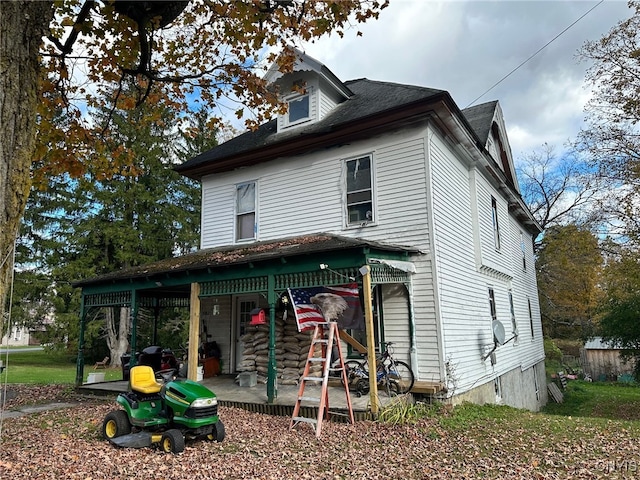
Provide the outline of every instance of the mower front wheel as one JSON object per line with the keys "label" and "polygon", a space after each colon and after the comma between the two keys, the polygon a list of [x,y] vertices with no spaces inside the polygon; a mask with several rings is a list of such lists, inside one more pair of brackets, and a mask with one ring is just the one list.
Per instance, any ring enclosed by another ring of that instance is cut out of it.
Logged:
{"label": "mower front wheel", "polygon": [[181,431],[177,429],[170,429],[163,433],[160,444],[162,450],[166,453],[172,453],[177,454],[183,452],[185,447],[185,440],[183,435]]}
{"label": "mower front wheel", "polygon": [[220,420],[214,424],[212,433],[208,434],[206,438],[210,441],[222,442],[225,437],[225,430],[223,422]]}
{"label": "mower front wheel", "polygon": [[122,410],[113,410],[104,418],[102,429],[103,437],[106,439],[110,439],[131,433],[131,425],[127,413]]}

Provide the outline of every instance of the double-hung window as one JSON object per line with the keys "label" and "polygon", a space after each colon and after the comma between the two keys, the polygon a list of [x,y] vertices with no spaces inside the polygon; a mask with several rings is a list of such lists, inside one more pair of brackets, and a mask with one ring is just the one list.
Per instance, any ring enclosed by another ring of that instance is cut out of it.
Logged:
{"label": "double-hung window", "polygon": [[366,224],[374,220],[372,185],[372,173],[371,156],[368,155],[346,161],[346,201],[347,225],[349,226]]}
{"label": "double-hung window", "polygon": [[511,290],[509,290],[508,294],[510,311],[512,328],[512,332],[514,336],[517,336],[518,334],[517,322],[515,312],[514,302],[513,298],[513,294]]}
{"label": "double-hung window", "polygon": [[488,289],[489,299],[490,312],[492,320],[492,322],[497,320],[497,311],[495,299],[495,293],[493,288],[489,287]]}
{"label": "double-hung window", "polygon": [[236,239],[241,240],[254,239],[256,228],[256,186],[255,181],[236,185]]}
{"label": "double-hung window", "polygon": [[492,196],[491,201],[492,215],[492,219],[494,239],[494,243],[495,249],[499,251],[501,246],[500,232],[498,214],[498,208],[496,199]]}
{"label": "double-hung window", "polygon": [[531,336],[532,340],[535,338],[534,325],[533,317],[532,312],[531,299],[527,298],[530,327]]}

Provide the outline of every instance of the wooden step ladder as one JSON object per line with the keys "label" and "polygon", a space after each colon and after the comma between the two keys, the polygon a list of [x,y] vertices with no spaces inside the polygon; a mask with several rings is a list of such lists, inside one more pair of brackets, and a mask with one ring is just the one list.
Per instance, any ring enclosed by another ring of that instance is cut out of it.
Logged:
{"label": "wooden step ladder", "polygon": [[[331,414],[347,416],[351,424],[355,423],[349,390],[349,384],[340,342],[338,326],[336,322],[319,323],[314,330],[308,355],[301,379],[298,393],[292,416],[290,428],[294,428],[298,424],[303,422],[315,424],[316,437],[320,438],[323,419],[328,420]],[[329,412],[328,384],[329,375],[332,371],[340,373],[346,397],[347,413]],[[321,382],[321,393],[319,398],[304,395],[307,382]],[[305,406],[317,406],[317,418],[312,418],[300,416],[302,402],[305,402]],[[311,366],[318,363],[322,363],[322,377],[309,376]],[[339,362],[335,368],[331,366],[333,347],[337,347]],[[321,344],[321,357],[315,356],[317,344]]]}

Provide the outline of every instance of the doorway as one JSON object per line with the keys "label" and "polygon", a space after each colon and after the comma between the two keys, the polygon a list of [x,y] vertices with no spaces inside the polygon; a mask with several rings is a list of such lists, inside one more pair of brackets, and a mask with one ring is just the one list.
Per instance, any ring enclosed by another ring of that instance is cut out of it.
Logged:
{"label": "doorway", "polygon": [[233,331],[235,332],[233,344],[235,352],[235,357],[234,372],[237,365],[242,361],[243,351],[243,346],[240,339],[247,331],[247,327],[251,320],[251,311],[258,306],[259,297],[256,293],[255,295],[237,296],[234,303],[234,316],[233,316],[235,325]]}

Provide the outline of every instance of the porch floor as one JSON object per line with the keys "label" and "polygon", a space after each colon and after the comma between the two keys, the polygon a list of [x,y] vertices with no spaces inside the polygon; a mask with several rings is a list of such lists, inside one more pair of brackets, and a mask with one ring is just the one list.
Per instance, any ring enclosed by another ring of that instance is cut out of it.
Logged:
{"label": "porch floor", "polygon": [[[241,408],[249,411],[291,417],[296,400],[299,387],[294,385],[279,385],[277,389],[277,395],[272,404],[267,403],[267,386],[261,383],[251,387],[240,387],[235,381],[235,375],[221,375],[214,377],[206,378],[199,382],[214,392],[218,399],[220,405]],[[108,395],[128,391],[128,381],[111,381],[109,382],[86,383],[77,388],[79,392]],[[341,413],[346,412],[347,406],[346,396],[343,387],[338,379],[330,379],[328,395],[330,411]],[[350,392],[352,407],[356,420],[363,420],[370,419],[370,398],[368,394],[358,397],[356,392]],[[305,389],[305,396],[320,397],[321,386],[307,385]],[[379,397],[380,405],[383,406],[392,400],[384,391],[379,391]],[[305,411],[302,416],[313,416],[313,412]],[[303,402],[303,409],[310,404],[307,402]],[[336,419],[343,418],[337,415]]]}

